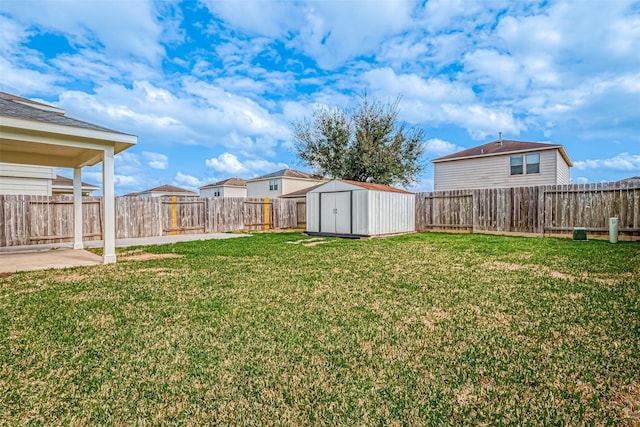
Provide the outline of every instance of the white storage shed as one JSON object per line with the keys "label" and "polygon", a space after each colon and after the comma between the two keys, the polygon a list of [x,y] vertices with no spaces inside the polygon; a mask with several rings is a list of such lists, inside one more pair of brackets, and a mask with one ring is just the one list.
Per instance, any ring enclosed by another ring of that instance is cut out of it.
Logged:
{"label": "white storage shed", "polygon": [[306,196],[306,233],[314,235],[325,235],[347,237],[361,237],[411,233],[415,232],[415,195],[407,191],[384,185],[344,180],[332,180],[309,191]]}

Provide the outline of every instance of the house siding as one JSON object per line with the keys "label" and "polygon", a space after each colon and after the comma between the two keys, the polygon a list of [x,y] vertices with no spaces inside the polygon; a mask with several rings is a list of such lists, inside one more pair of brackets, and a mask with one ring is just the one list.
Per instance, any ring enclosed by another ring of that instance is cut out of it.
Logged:
{"label": "house siding", "polygon": [[[247,182],[247,197],[254,198],[266,198],[264,197],[275,198],[280,197],[281,195],[290,193],[317,185],[325,181],[319,180],[299,179],[287,177],[274,178]],[[274,179],[278,181],[278,190],[269,190],[269,182]]]}
{"label": "house siding", "polygon": [[247,182],[247,197],[252,198],[276,198],[283,194],[282,191],[282,183],[281,178],[272,178],[278,181],[278,190],[269,190],[269,182],[271,179],[257,181],[251,182]]}
{"label": "house siding", "polygon": [[52,181],[56,175],[56,169],[52,167],[25,165],[6,163],[0,163],[0,194],[15,195],[39,195],[50,196],[52,193]]}
{"label": "house siding", "polygon": [[[434,163],[434,191],[482,188],[496,188],[530,186],[559,184],[563,182],[557,182],[559,170],[568,177],[568,166],[557,150],[549,150],[535,151],[456,160]],[[540,173],[510,176],[510,156],[524,154],[540,153]]]}
{"label": "house siding", "polygon": [[557,173],[557,183],[555,184],[562,185],[568,185],[570,182],[570,168],[561,155],[559,151],[556,151]]}
{"label": "house siding", "polygon": [[221,186],[217,187],[202,189],[200,191],[200,197],[205,198],[212,198],[216,197],[215,194],[216,191],[220,191],[220,197],[226,197],[230,198],[235,197],[246,197],[247,193],[246,188],[234,187],[229,187]]}

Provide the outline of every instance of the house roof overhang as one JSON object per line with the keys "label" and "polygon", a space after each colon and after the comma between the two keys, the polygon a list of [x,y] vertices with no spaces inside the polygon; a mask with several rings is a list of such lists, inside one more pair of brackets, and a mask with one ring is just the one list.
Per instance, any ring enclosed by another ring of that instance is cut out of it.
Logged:
{"label": "house roof overhang", "polygon": [[108,147],[113,147],[115,154],[137,144],[137,136],[111,131],[85,128],[5,116],[0,116],[0,161],[10,163],[28,164],[46,166],[77,168],[94,165],[102,161],[103,151]]}

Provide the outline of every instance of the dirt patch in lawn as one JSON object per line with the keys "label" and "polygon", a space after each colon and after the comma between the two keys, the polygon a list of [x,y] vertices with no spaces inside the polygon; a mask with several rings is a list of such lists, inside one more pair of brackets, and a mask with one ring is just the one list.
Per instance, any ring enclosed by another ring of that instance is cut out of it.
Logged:
{"label": "dirt patch in lawn", "polygon": [[609,275],[606,277],[601,277],[596,274],[591,274],[584,272],[579,275],[574,275],[551,270],[543,266],[534,266],[510,263],[498,261],[484,264],[485,268],[504,271],[514,271],[531,270],[531,273],[539,277],[549,276],[555,279],[565,280],[572,283],[577,280],[587,280],[609,285],[616,285],[628,278],[632,277],[632,273],[625,273],[613,275]]}
{"label": "dirt patch in lawn", "polygon": [[618,390],[613,392],[612,395],[611,405],[618,409],[620,415],[619,418],[621,425],[636,426],[640,425],[640,382],[631,382],[627,387],[622,387]]}
{"label": "dirt patch in lawn", "polygon": [[144,261],[157,259],[176,258],[182,258],[184,255],[170,253],[160,254],[150,253],[146,252],[142,249],[135,249],[135,250],[124,252],[118,255],[118,260],[125,261]]}

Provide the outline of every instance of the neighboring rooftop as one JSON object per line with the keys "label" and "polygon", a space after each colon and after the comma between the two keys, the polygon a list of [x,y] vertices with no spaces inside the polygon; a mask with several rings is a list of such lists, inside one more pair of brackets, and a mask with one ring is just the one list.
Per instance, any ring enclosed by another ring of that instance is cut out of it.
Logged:
{"label": "neighboring rooftop", "polygon": [[224,186],[227,187],[239,187],[243,188],[246,187],[246,180],[238,178],[230,178],[223,180],[200,187],[198,189],[205,189]]}
{"label": "neighboring rooftop", "polygon": [[632,176],[634,177],[630,177],[626,178],[616,181],[617,183],[629,185],[640,185],[640,176]]}
{"label": "neighboring rooftop", "polygon": [[[52,186],[61,188],[64,187],[68,187],[73,188],[73,180],[56,174],[56,178],[52,180]],[[83,182],[81,182],[82,189],[94,191],[99,189],[99,187]]]}
{"label": "neighboring rooftop", "polygon": [[274,178],[285,177],[305,179],[312,179],[316,180],[319,179],[323,179],[323,177],[291,169],[284,169],[274,172],[261,176],[248,180],[248,182],[266,179],[270,179]]}
{"label": "neighboring rooftop", "polygon": [[145,194],[160,193],[164,193],[185,196],[198,196],[198,194],[192,191],[186,189],[171,185],[163,185],[139,192],[129,193],[124,196],[130,197],[137,196]]}
{"label": "neighboring rooftop", "polygon": [[13,95],[5,92],[0,92],[0,116],[9,117],[19,119],[36,121],[46,123],[100,131],[128,135],[124,133],[86,122],[65,116],[64,110],[59,108]]}
{"label": "neighboring rooftop", "polygon": [[553,149],[558,149],[569,166],[573,165],[562,145],[545,143],[531,142],[511,140],[498,140],[474,147],[458,152],[437,158],[432,160],[432,162],[437,162],[487,156],[503,154],[524,151],[529,151]]}

